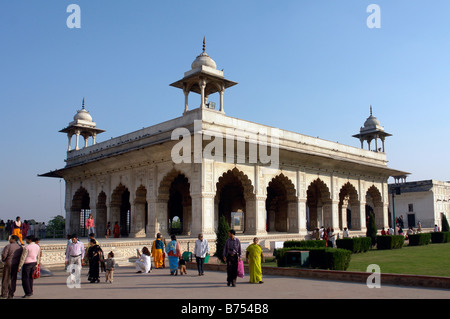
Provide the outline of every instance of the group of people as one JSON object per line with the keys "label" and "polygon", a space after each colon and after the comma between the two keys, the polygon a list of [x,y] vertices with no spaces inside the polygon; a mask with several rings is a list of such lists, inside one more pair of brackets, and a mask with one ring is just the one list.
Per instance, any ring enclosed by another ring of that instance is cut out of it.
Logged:
{"label": "group of people", "polygon": [[[228,233],[228,238],[225,244],[223,252],[223,257],[227,265],[227,286],[235,287],[238,274],[239,263],[244,262],[241,260],[242,250],[240,241],[236,236],[235,230],[231,229]],[[261,262],[265,261],[261,246],[258,244],[259,240],[256,236],[246,250],[246,259],[248,264],[249,270],[250,282],[262,284],[262,271]],[[240,265],[243,267],[243,264]]]}
{"label": "group of people", "polygon": [[80,269],[84,265],[89,265],[88,280],[91,283],[96,283],[100,282],[100,271],[105,272],[106,282],[108,283],[112,283],[114,270],[116,265],[113,251],[109,252],[105,259],[104,253],[98,242],[95,238],[95,233],[89,233],[89,239],[87,249],[84,245],[78,238],[76,234],[69,235],[66,250],[66,268],[73,264]]}
{"label": "group of people", "polygon": [[[138,259],[136,262],[136,269],[137,273],[151,273],[152,269],[151,258],[153,255],[155,268],[165,268],[164,260],[166,253],[168,258],[170,271],[170,275],[178,275],[178,270],[181,274],[187,274],[185,261],[182,256],[179,242],[177,240],[175,235],[171,235],[171,241],[166,244],[160,233],[158,233],[155,241],[153,242],[151,251],[146,247],[142,248],[142,253],[138,251]],[[223,257],[227,265],[227,286],[235,287],[238,274],[239,263],[241,262],[242,252],[241,244],[234,230],[228,231],[228,238],[225,244],[223,252]],[[261,262],[265,261],[261,246],[258,244],[259,239],[255,237],[252,244],[247,247],[245,256],[249,267],[250,282],[263,284]],[[205,259],[209,254],[209,245],[207,239],[204,238],[203,234],[199,234],[194,247],[194,256],[196,260],[198,275],[203,277]]]}
{"label": "group of people", "polygon": [[[100,282],[100,270],[106,273],[106,282],[113,283],[113,274],[116,263],[115,263],[113,251],[109,252],[107,258],[104,257],[103,251],[95,237],[95,233],[89,233],[89,240],[87,249],[79,239],[76,234],[69,235],[66,250],[66,266],[75,265],[81,269],[82,266],[89,265],[88,278],[89,282],[93,283]],[[136,261],[136,273],[151,273],[152,268],[151,257],[154,257],[154,264],[155,268],[165,268],[165,263],[166,253],[169,261],[170,275],[187,274],[185,260],[182,258],[180,246],[175,235],[171,235],[171,241],[166,244],[165,239],[158,233],[156,239],[152,244],[151,250],[147,247],[143,247],[142,251],[137,250],[138,259]],[[199,276],[204,275],[203,267],[205,258],[209,255],[209,245],[207,240],[203,238],[203,234],[199,234],[195,244],[194,253],[197,263]]]}
{"label": "group of people", "polygon": [[23,245],[17,235],[14,234],[9,237],[9,244],[5,246],[2,252],[1,260],[4,265],[3,269],[1,299],[9,299],[13,298],[16,290],[17,275],[21,272],[22,282],[22,287],[25,294],[24,294],[23,298],[30,298],[33,294],[33,280],[39,276],[40,266],[40,262],[42,254],[39,244],[39,238],[29,235],[26,238],[26,245]]}
{"label": "group of people", "polygon": [[[416,230],[413,226],[409,226],[408,229],[405,235],[403,228],[404,226],[402,217],[398,219],[396,219],[398,223],[396,224],[397,230],[397,234],[400,235],[405,236],[406,241],[407,240],[409,235],[417,234],[422,232],[421,222],[419,220],[418,224],[418,228]],[[383,227],[380,234],[382,235],[394,235],[395,233],[394,228],[393,229],[390,225],[386,231]]]}
{"label": "group of people", "polygon": [[[311,236],[313,239],[320,240],[324,240],[326,244],[327,248],[328,247],[336,248],[336,239],[339,239],[339,234],[336,234],[333,228],[329,227],[325,228],[324,226],[319,227],[321,228],[316,227],[313,232]],[[348,232],[347,228],[344,228],[343,237],[348,237]]]}
{"label": "group of people", "polygon": [[[38,244],[39,239],[31,235],[26,236],[27,245],[23,246],[22,237],[24,227],[19,216],[13,224],[9,244],[2,251],[2,261],[4,265],[2,287],[2,298],[13,298],[16,288],[17,273],[22,271],[22,285],[25,293],[24,297],[29,297],[33,295],[33,273],[40,263],[42,253]],[[106,282],[112,284],[114,270],[116,266],[113,250],[109,252],[106,258],[103,251],[95,237],[95,225],[91,214],[85,223],[89,233],[89,239],[87,247],[81,242],[76,234],[68,235],[65,256],[66,268],[74,264],[80,271],[83,266],[88,265],[88,280],[91,284],[100,282],[100,271],[105,272]],[[136,263],[136,272],[141,273],[150,273],[152,269],[151,257],[153,257],[154,268],[165,268],[166,255],[169,262],[170,275],[187,274],[185,261],[181,253],[180,245],[175,235],[171,235],[171,240],[167,243],[159,232],[150,250],[144,246],[141,252],[137,249],[138,259]],[[227,264],[227,285],[235,287],[238,274],[238,266],[241,261],[241,244],[234,231],[230,229],[223,253],[223,257]],[[245,256],[249,266],[250,282],[255,283],[263,283],[262,278],[261,262],[264,262],[264,256],[258,242],[258,238],[254,238],[253,243],[247,247]],[[194,255],[199,276],[204,276],[204,269],[205,259],[210,253],[208,240],[200,233],[194,247]]]}
{"label": "group of people", "polygon": [[394,235],[394,229],[391,227],[389,227],[386,231],[383,227],[381,231],[381,235]]}
{"label": "group of people", "polygon": [[105,238],[109,238],[109,237],[113,236],[113,238],[120,238],[120,233],[121,235],[119,222],[116,221],[112,229],[111,228],[111,224],[109,221],[107,224]]}
{"label": "group of people", "polygon": [[[171,235],[171,240],[167,243],[160,233],[158,233],[155,240],[152,244],[151,250],[147,247],[143,247],[142,251],[137,250],[136,273],[151,273],[152,269],[151,257],[153,257],[154,265],[154,269],[165,268],[165,260],[167,255],[169,263],[170,275],[187,274],[185,261],[182,256],[180,246],[175,235]],[[241,249],[239,240],[235,236],[235,231],[231,229],[226,245],[227,254],[224,253],[224,258],[227,262],[227,280],[228,286],[235,286],[237,275],[237,265],[241,258]],[[255,238],[253,244],[249,245],[246,252],[246,259],[248,260],[250,272],[250,281],[255,282],[262,283],[261,260],[265,260],[261,248],[258,244],[258,238]],[[200,233],[195,243],[194,252],[199,277],[204,275],[204,265],[206,256],[209,256],[209,243]],[[120,228],[117,221],[111,232],[111,223],[108,221],[106,229],[106,239],[113,234],[114,238],[120,237]],[[92,215],[90,215],[86,222],[86,229],[95,233],[95,223]],[[330,244],[334,246],[334,239],[333,230],[329,229],[324,236],[330,239]]]}
{"label": "group of people", "polygon": [[46,227],[45,222],[39,223],[34,221],[30,221],[24,220],[22,223],[20,216],[16,216],[16,220],[7,220],[7,223],[0,219],[0,240],[7,240],[11,235],[15,235],[19,237],[19,241],[23,246],[23,239],[30,235],[36,237],[45,238],[46,234]]}
{"label": "group of people", "polygon": [[[106,226],[105,238],[108,238],[112,236],[115,238],[120,238],[120,226],[118,221],[116,221],[112,229],[111,228],[111,222],[108,222]],[[92,214],[91,213],[87,219],[86,218],[85,224],[85,228],[88,233],[89,234],[94,233],[94,235],[96,235],[96,231],[95,222]]]}
{"label": "group of people", "polygon": [[[186,262],[182,257],[180,245],[175,235],[171,235],[171,241],[167,243],[160,233],[158,233],[155,240],[152,244],[151,252],[147,247],[143,247],[142,252],[137,251],[138,255],[138,259],[136,262],[136,269],[137,273],[150,273],[152,269],[151,260],[153,256],[155,269],[161,268],[165,268],[165,259],[167,254],[169,263],[170,275],[178,275],[178,271],[182,275],[187,274],[186,267]],[[205,259],[209,254],[209,245],[207,239],[203,238],[203,234],[199,234],[194,246],[194,257],[196,258],[198,273],[199,277],[204,275],[204,265]]]}

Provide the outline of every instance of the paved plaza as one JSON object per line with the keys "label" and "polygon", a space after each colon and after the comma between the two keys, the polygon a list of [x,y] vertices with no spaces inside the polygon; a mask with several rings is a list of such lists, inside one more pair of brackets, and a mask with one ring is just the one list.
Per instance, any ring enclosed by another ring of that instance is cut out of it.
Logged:
{"label": "paved plaza", "polygon": [[[44,307],[58,305],[59,309],[72,309],[69,307],[98,307],[120,311],[124,309],[163,309],[164,317],[181,318],[199,318],[204,317],[215,318],[246,317],[250,315],[256,318],[279,318],[292,315],[293,309],[320,309],[325,305],[331,309],[344,309],[358,305],[362,307],[368,306],[380,308],[384,311],[394,311],[404,302],[413,305],[424,300],[446,302],[450,297],[450,290],[395,286],[381,284],[381,288],[368,288],[365,284],[349,282],[307,279],[295,277],[265,275],[263,284],[250,284],[248,274],[242,279],[238,278],[237,287],[226,287],[226,273],[219,271],[206,271],[204,276],[198,276],[196,270],[188,269],[188,275],[169,276],[169,269],[155,269],[149,274],[137,273],[132,263],[117,268],[114,274],[114,283],[106,283],[101,272],[101,283],[88,283],[87,278],[87,268],[82,268],[80,288],[69,288],[66,282],[70,274],[63,269],[51,269],[52,276],[45,276],[35,280],[34,295],[28,299],[23,299],[23,290],[18,279],[15,300],[11,300],[17,305],[17,302]],[[16,308],[6,307],[4,311],[9,312]]]}
{"label": "paved plaza", "polygon": [[[188,275],[169,276],[169,269],[155,269],[149,274],[138,274],[132,265],[118,267],[114,274],[114,282],[111,284],[104,282],[104,272],[100,283],[88,283],[87,278],[87,269],[83,268],[81,276],[81,288],[68,288],[66,283],[69,273],[61,269],[52,270],[53,276],[40,278],[35,281],[34,299],[172,299],[303,299],[409,299],[450,299],[450,290],[416,288],[412,287],[390,286],[381,284],[381,288],[368,288],[365,284],[345,282],[307,279],[282,276],[263,276],[264,284],[248,284],[248,275],[243,279],[238,279],[237,287],[226,287],[226,273],[214,271],[206,272],[204,276],[198,276],[196,270],[188,269]],[[20,280],[19,280],[15,298],[20,298],[23,294]]]}
{"label": "paved plaza", "polygon": [[[112,284],[105,282],[105,273],[101,273],[101,283],[89,283],[87,279],[88,267],[83,267],[81,273],[81,283],[79,288],[68,288],[67,281],[70,275],[61,264],[44,269],[43,276],[34,281],[34,295],[28,299],[23,299],[24,292],[19,278],[14,300],[4,300],[4,304],[22,302],[32,305],[47,307],[55,305],[72,309],[71,307],[90,307],[94,305],[103,309],[164,309],[165,317],[177,318],[198,317],[239,317],[253,315],[257,318],[279,318],[292,314],[292,309],[320,309],[325,303],[329,309],[344,309],[355,306],[355,302],[362,307],[367,306],[373,307],[375,302],[378,308],[384,311],[393,310],[400,306],[399,300],[416,306],[421,300],[446,302],[450,297],[450,290],[433,288],[406,287],[381,283],[381,288],[370,288],[364,283],[294,277],[286,275],[263,275],[264,284],[250,284],[248,274],[242,279],[238,278],[237,287],[226,287],[226,272],[205,270],[205,276],[198,276],[196,269],[188,269],[188,275],[170,276],[169,269],[154,269],[148,274],[137,273],[133,263],[122,258],[114,273],[114,280]],[[64,240],[45,241],[48,246],[64,243]],[[6,307],[4,311],[9,312],[17,308]],[[47,276],[46,270],[52,275]]]}

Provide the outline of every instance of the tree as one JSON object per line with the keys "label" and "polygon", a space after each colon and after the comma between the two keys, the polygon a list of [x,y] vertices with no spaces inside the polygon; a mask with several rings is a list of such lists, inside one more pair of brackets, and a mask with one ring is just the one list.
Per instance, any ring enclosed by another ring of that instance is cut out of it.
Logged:
{"label": "tree", "polygon": [[377,230],[376,226],[375,219],[373,212],[368,212],[368,222],[367,226],[366,237],[370,237],[372,240],[372,246],[374,246],[376,242]]}
{"label": "tree", "polygon": [[51,235],[55,234],[55,237],[60,238],[64,237],[65,223],[65,219],[63,216],[59,215],[54,217],[49,221],[46,229],[46,233],[50,235],[51,233]]}
{"label": "tree", "polygon": [[228,232],[230,229],[230,227],[225,217],[225,216],[222,215],[219,220],[217,236],[216,241],[216,249],[215,256],[224,263],[223,255],[223,251],[225,246],[226,241],[228,238]]}
{"label": "tree", "polygon": [[445,214],[442,214],[442,227],[441,225],[442,232],[449,232],[450,230],[449,224],[448,222]]}

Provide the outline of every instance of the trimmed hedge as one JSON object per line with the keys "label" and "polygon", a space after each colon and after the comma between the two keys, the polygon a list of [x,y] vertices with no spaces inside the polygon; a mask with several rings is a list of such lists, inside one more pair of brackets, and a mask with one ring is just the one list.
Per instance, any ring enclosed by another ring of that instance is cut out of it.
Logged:
{"label": "trimmed hedge", "polygon": [[409,246],[416,246],[423,245],[427,245],[430,243],[431,239],[431,233],[420,233],[418,234],[414,234],[408,235],[409,241]]}
{"label": "trimmed hedge", "polygon": [[367,252],[370,248],[372,245],[372,239],[369,237],[354,237],[352,238],[345,238],[336,240],[337,249],[338,248],[350,250],[353,253]]}
{"label": "trimmed hedge", "polygon": [[390,249],[397,249],[402,248],[404,243],[405,237],[402,235],[382,235],[376,237],[377,247],[377,249],[381,250]]}
{"label": "trimmed hedge", "polygon": [[311,250],[309,255],[310,263],[310,267],[312,268],[336,270],[346,270],[349,266],[351,258],[352,252],[346,249],[332,248],[327,248],[323,249],[317,249]]}
{"label": "trimmed hedge", "polygon": [[345,249],[333,248],[309,248],[305,249],[305,247],[286,247],[288,248],[277,249],[276,253],[277,265],[279,267],[284,267],[285,265],[284,255],[286,251],[297,250],[302,251],[309,250],[309,262],[311,268],[325,269],[336,270],[346,270],[349,266],[351,258],[351,251]]}
{"label": "trimmed hedge", "polygon": [[300,247],[307,248],[325,248],[327,243],[323,240],[303,240],[299,241],[293,240],[289,240],[291,241],[285,241],[283,245],[284,248]]}
{"label": "trimmed hedge", "polygon": [[450,232],[431,232],[433,233],[429,233],[431,237],[431,242],[434,243],[446,243],[450,242]]}

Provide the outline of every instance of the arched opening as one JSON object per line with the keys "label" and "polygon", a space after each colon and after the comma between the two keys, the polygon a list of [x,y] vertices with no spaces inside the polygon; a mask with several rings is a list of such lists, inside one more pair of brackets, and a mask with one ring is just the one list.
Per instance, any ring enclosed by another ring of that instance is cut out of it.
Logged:
{"label": "arched opening", "polygon": [[216,185],[216,190],[215,203],[217,214],[215,214],[215,224],[217,229],[218,221],[224,215],[231,228],[239,232],[241,231],[245,232],[247,228],[247,203],[252,197],[252,193],[253,187],[249,178],[237,169],[235,167],[233,170],[229,170],[220,177]]}
{"label": "arched opening", "polygon": [[315,179],[309,186],[307,190],[307,226],[310,231],[314,230],[323,226],[323,227],[327,228],[331,223],[331,197],[330,192],[326,184],[320,179]]}
{"label": "arched opening", "polygon": [[366,223],[368,220],[369,212],[373,212],[377,229],[380,229],[386,226],[382,224],[384,224],[383,213],[383,203],[381,193],[373,184],[368,190],[366,194],[366,207],[365,211],[366,219]]}
{"label": "arched opening", "polygon": [[167,206],[169,231],[169,234],[178,234],[189,235],[192,221],[192,200],[190,194],[190,185],[187,178],[183,174],[179,174],[173,179],[169,189],[169,197]]}
{"label": "arched opening", "polygon": [[111,220],[112,218],[111,224],[113,225],[118,222],[120,229],[120,237],[128,237],[130,233],[131,227],[131,214],[130,193],[128,189],[124,185],[120,184],[114,191],[111,198]]}
{"label": "arched opening", "polygon": [[[289,229],[289,203],[295,204],[295,189],[293,183],[285,176],[281,174],[272,179],[267,188],[266,209],[266,228],[268,232],[287,232]],[[293,209],[296,209],[296,204]]]}
{"label": "arched opening", "polygon": [[358,222],[359,214],[359,204],[358,195],[355,187],[348,181],[341,189],[339,195],[339,228],[343,230],[346,226],[348,230],[357,229],[359,224]]}
{"label": "arched opening", "polygon": [[86,189],[81,186],[76,192],[73,198],[72,203],[71,212],[70,231],[77,234],[78,236],[83,237],[87,236],[87,232],[85,224],[87,219],[91,213],[90,204],[90,197]]}

